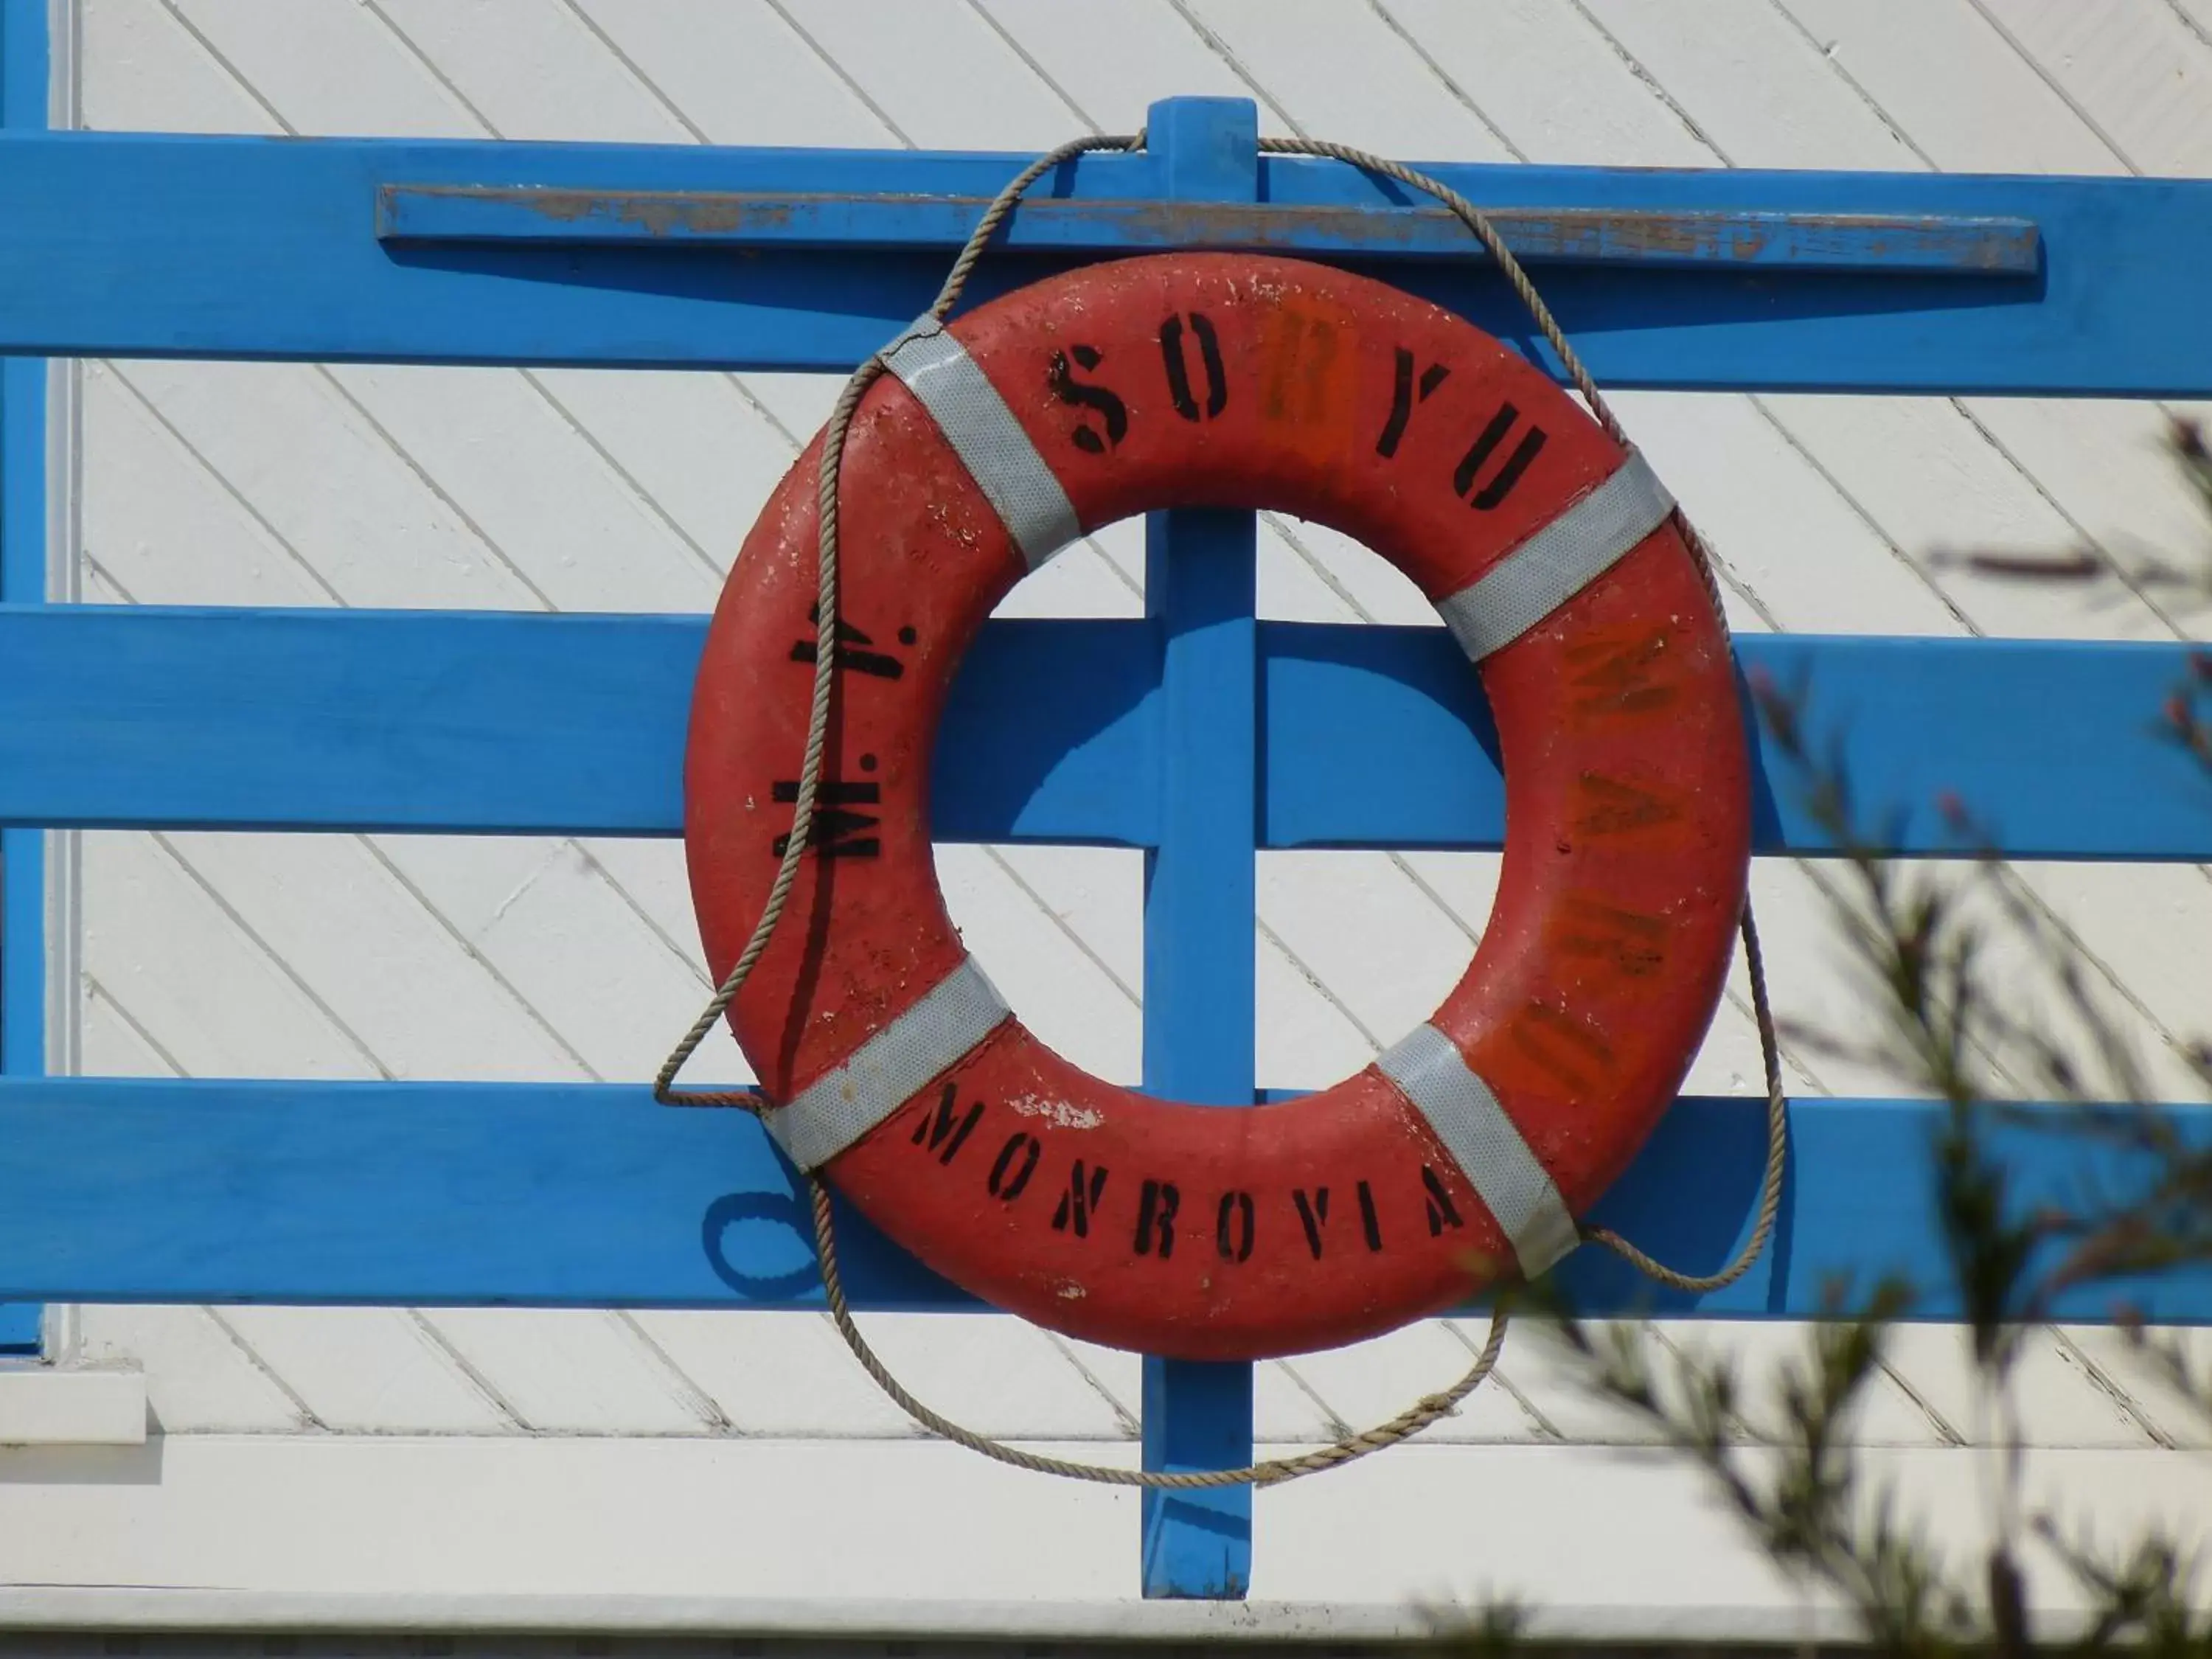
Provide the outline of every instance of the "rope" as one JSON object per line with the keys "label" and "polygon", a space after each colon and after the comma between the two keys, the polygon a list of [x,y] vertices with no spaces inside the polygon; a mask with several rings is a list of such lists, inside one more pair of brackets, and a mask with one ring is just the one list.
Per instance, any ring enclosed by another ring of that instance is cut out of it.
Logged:
{"label": "rope", "polygon": [[1310,1452],[1231,1469],[1167,1473],[1078,1462],[1030,1453],[964,1428],[921,1402],[894,1376],[860,1334],[844,1296],[836,1258],[830,1198],[823,1183],[811,1176],[814,1228],[831,1318],[854,1355],[884,1394],[923,1427],[995,1461],[1023,1469],[1100,1484],[1172,1490],[1273,1485],[1337,1467],[1402,1442],[1451,1413],[1492,1373],[1502,1352],[1510,1316],[1503,1304],[1493,1311],[1487,1339],[1469,1370],[1447,1390],[1425,1397],[1389,1421]]}
{"label": "rope", "polygon": [[[832,1202],[825,1182],[809,1171],[811,1216],[829,1314],[849,1351],[885,1395],[923,1428],[1005,1465],[1084,1481],[1160,1491],[1273,1485],[1333,1468],[1401,1443],[1450,1413],[1495,1370],[1510,1324],[1510,1310],[1503,1300],[1493,1311],[1487,1337],[1468,1372],[1445,1391],[1428,1395],[1384,1424],[1310,1452],[1231,1469],[1170,1473],[1077,1462],[1029,1452],[963,1427],[917,1400],[892,1374],[860,1333],[844,1291],[836,1252]],[[844,444],[856,406],[886,366],[878,351],[848,378],[824,429],[819,471],[817,635],[808,727],[791,830],[759,920],[736,963],[656,1074],[653,1097],[662,1105],[762,1110],[769,1103],[755,1090],[676,1092],[674,1080],[748,980],[781,918],[811,836],[833,694],[838,571],[838,499]],[[1768,1143],[1760,1205],[1751,1234],[1737,1255],[1715,1274],[1689,1275],[1661,1263],[1609,1228],[1583,1226],[1581,1237],[1613,1251],[1657,1282],[1690,1293],[1718,1290],[1742,1277],[1764,1252],[1777,1221],[1787,1155],[1786,1100],[1759,933],[1747,896],[1740,921],[1767,1091]],[[1428,175],[1352,146],[1302,138],[1260,140],[1262,153],[1304,155],[1339,161],[1428,193],[1463,222],[1492,255],[1603,429],[1626,450],[1635,447],[1519,262],[1486,216],[1468,199]],[[1102,149],[1141,150],[1142,132],[1132,137],[1090,136],[1060,145],[1029,165],[994,198],[950,270],[927,314],[939,322],[951,313],[998,226],[1038,178],[1077,155]],[[1674,514],[1725,636],[1728,625],[1711,550],[1678,506]]]}

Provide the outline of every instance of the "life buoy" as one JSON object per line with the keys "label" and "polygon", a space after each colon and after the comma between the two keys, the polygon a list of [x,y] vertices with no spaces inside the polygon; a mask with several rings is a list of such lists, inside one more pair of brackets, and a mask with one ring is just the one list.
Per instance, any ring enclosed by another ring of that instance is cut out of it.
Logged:
{"label": "life buoy", "polygon": [[[1455,1304],[1494,1272],[1540,1273],[1576,1243],[1577,1216],[1620,1175],[1670,1103],[1717,1003],[1746,891],[1750,822],[1745,739],[1728,643],[1657,481],[1549,380],[1497,341],[1432,305],[1370,280],[1301,261],[1188,254],[1094,264],[902,336],[851,424],[842,465],[840,690],[815,834],[782,924],[730,1015],[770,1100],[769,1130],[800,1168],[818,1169],[887,1234],[951,1280],[999,1306],[1073,1336],[1177,1358],[1249,1358],[1342,1344]],[[929,838],[931,748],[950,683],[977,629],[1013,583],[1086,529],[1182,504],[1273,508],[1332,525],[1387,556],[1431,597],[1480,672],[1501,743],[1509,822],[1497,905],[1468,972],[1431,1019],[1356,1077],[1297,1101],[1225,1111],[1147,1098],[1085,1073],[1029,1033],[968,957],[936,886]],[[724,975],[759,915],[789,826],[814,659],[818,437],[777,489],[738,558],[712,623],[696,686],[686,766],[688,860],[708,963]]]}

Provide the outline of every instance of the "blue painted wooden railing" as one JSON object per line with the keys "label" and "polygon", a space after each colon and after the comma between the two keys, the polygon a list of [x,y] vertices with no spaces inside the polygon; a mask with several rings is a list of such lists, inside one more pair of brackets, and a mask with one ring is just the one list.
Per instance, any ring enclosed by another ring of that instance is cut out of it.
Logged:
{"label": "blue painted wooden railing", "polygon": [[[0,1298],[817,1307],[821,1291],[793,1177],[747,1116],[656,1109],[643,1088],[39,1079],[39,826],[663,835],[679,830],[679,747],[703,623],[692,618],[39,608],[43,540],[24,505],[36,441],[9,423],[0,635],[0,820],[8,829],[8,1064],[0,1104]],[[936,154],[12,134],[0,137],[0,351],[844,371],[922,308],[966,227],[1019,158]],[[1263,847],[1496,847],[1504,827],[1495,744],[1474,678],[1437,631],[1255,623],[1250,515],[1176,511],[1150,522],[1146,621],[992,623],[957,685],[934,789],[940,839],[1113,843],[1147,853],[1146,1085],[1228,1107],[1253,1102],[1253,850]],[[1505,217],[1601,380],[1668,387],[2212,396],[2211,185],[2190,182],[1444,167],[1433,170]],[[2185,646],[1797,638],[1745,641],[1743,657],[1845,715],[1841,751],[1899,853],[1954,854],[1935,799],[1955,791],[2021,856],[2130,860],[2212,859],[2212,783],[2150,724],[2189,661]],[[1048,180],[982,272],[986,290],[1118,250],[1194,244],[1286,248],[1361,265],[1435,297],[1547,360],[1497,275],[1398,192],[1333,163],[1257,156],[1249,104],[1176,99],[1153,109],[1146,154],[1092,155]],[[1793,1164],[1773,1249],[1742,1281],[1707,1297],[1661,1295],[1589,1251],[1562,1268],[1586,1307],[1745,1317],[1814,1316],[1836,1273],[1946,1279],[1921,1158],[1932,1111],[1912,1102],[1814,1099],[1792,1105]],[[1759,1102],[1685,1100],[1600,1213],[1692,1271],[1717,1266],[1746,1232],[1762,1165]],[[1147,1365],[1144,1457],[1157,1468],[1233,1464],[1250,1451],[1249,1368]],[[1152,1595],[1237,1595],[1249,1576],[1249,1493],[1146,1504],[1141,1583]],[[967,1299],[848,1216],[848,1281],[861,1309],[961,1308]],[[1760,761],[1756,805],[1762,854],[1832,852],[1783,769]],[[2027,1202],[2109,1171],[2024,1127],[2013,1135]],[[2156,1318],[2212,1321],[2212,1273],[2120,1288]],[[2075,1293],[2063,1316],[2106,1317],[2112,1290]]]}
{"label": "blue painted wooden railing", "polygon": [[[40,605],[46,594],[46,365],[40,359],[10,357],[0,362],[0,605]],[[0,827],[0,1076],[36,1077],[46,1070],[46,864],[43,831],[31,827]],[[39,131],[46,126],[50,73],[46,8],[17,3],[0,9],[0,131]],[[40,1347],[41,1309],[36,1302],[0,1303],[0,1358],[36,1354]]]}

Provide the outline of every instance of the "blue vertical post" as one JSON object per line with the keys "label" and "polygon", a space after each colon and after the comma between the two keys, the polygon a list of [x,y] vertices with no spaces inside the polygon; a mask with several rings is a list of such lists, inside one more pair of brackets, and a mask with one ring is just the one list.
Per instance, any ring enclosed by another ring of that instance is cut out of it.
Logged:
{"label": "blue vertical post", "polygon": [[[1159,842],[1146,862],[1144,1081],[1148,1091],[1212,1106],[1249,1107],[1255,1103],[1255,945],[1257,731],[1255,516],[1247,511],[1182,509],[1151,514],[1146,526],[1146,606],[1162,636],[1165,741]],[[1146,1468],[1184,1471],[1242,1466],[1252,1454],[1252,1366],[1147,1358],[1143,1371],[1142,1451]],[[1240,1599],[1249,1584],[1252,1505],[1249,1486],[1143,1496],[1142,1583],[1146,1597]],[[1147,131],[1163,195],[1183,200],[1253,201],[1257,196],[1256,107],[1243,100],[1173,99],[1152,106]]]}
{"label": "blue vertical post", "polygon": [[[0,358],[0,602],[40,604],[46,598],[46,363],[40,359]],[[46,1066],[46,915],[44,836],[38,830],[0,830],[0,1070],[10,1075],[41,1073]],[[0,127],[42,129],[47,125],[49,70],[47,0],[0,0]],[[41,1310],[34,1304],[0,1304],[0,1355],[34,1353],[39,1350]]]}

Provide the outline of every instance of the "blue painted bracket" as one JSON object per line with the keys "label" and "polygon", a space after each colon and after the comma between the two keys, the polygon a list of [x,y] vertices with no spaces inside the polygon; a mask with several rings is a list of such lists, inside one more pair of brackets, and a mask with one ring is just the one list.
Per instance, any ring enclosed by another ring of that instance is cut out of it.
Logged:
{"label": "blue painted bracket", "polygon": [[[1250,512],[1185,508],[1151,515],[1146,524],[1146,609],[1161,635],[1158,833],[1145,862],[1144,1085],[1149,1091],[1232,1109],[1255,1105],[1255,962],[1254,944],[1260,759],[1255,518]],[[1252,1365],[1146,1358],[1142,1373],[1142,1455],[1146,1468],[1179,1472],[1241,1467],[1252,1458]],[[1250,1580],[1252,1489],[1237,1487],[1142,1494],[1141,1583],[1147,1597],[1242,1598]],[[1147,132],[1169,201],[1193,204],[1250,203],[1258,192],[1256,108],[1245,100],[1181,99],[1152,106]]]}

